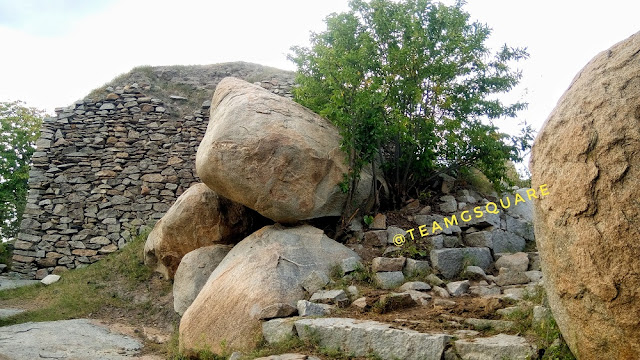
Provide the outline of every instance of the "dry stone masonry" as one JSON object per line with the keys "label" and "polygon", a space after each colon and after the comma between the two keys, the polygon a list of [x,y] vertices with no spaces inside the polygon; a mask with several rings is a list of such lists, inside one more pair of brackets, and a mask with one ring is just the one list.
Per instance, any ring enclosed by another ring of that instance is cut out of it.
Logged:
{"label": "dry stone masonry", "polygon": [[[153,225],[188,187],[199,182],[195,174],[195,154],[207,127],[210,101],[205,101],[200,109],[181,117],[174,115],[186,99],[180,96],[169,96],[165,100],[145,95],[152,89],[150,85],[131,84],[108,89],[103,98],[80,100],[68,107],[57,109],[56,117],[45,119],[30,173],[28,201],[15,248],[13,263],[13,270],[39,279],[49,274],[79,267],[92,263],[121,248],[144,227]],[[292,77],[286,82],[280,76],[255,83],[277,94],[291,97]]]}

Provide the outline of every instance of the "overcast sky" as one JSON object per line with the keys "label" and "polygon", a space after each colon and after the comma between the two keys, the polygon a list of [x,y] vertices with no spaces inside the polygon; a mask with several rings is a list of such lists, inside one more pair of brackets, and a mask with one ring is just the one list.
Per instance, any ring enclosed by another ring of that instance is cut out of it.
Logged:
{"label": "overcast sky", "polygon": [[[291,70],[295,67],[285,59],[291,45],[308,45],[309,31],[321,31],[324,27],[323,19],[327,14],[348,10],[347,0],[308,1],[304,0],[163,1],[155,0],[0,0],[0,101],[23,100],[29,105],[49,110],[70,104],[120,74],[140,65],[205,64],[242,60]],[[640,2],[627,0],[591,1],[525,0],[469,0],[465,8],[472,18],[488,24],[493,30],[490,45],[497,47],[505,43],[511,46],[527,47],[531,58],[517,65],[523,72],[522,85],[513,93],[512,98],[527,101],[530,105],[513,124],[525,120],[538,130],[574,76],[593,56],[640,30]],[[499,123],[505,131],[512,132],[515,127]]]}

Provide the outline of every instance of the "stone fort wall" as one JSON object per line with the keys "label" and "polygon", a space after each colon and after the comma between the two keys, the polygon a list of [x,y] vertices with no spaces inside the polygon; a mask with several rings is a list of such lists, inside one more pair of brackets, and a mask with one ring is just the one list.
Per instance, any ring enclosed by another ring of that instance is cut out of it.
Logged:
{"label": "stone fort wall", "polygon": [[[121,248],[145,227],[153,225],[188,187],[199,182],[195,170],[195,155],[208,123],[210,101],[205,101],[201,108],[186,116],[172,115],[171,106],[187,99],[175,95],[163,100],[145,95],[145,87],[134,84],[115,88],[103,98],[81,100],[66,108],[57,110],[56,117],[45,119],[29,176],[29,194],[20,232],[15,245],[12,269],[33,278],[42,278],[48,274],[86,266]],[[293,81],[282,81],[281,77],[256,83],[277,94],[290,97]]]}

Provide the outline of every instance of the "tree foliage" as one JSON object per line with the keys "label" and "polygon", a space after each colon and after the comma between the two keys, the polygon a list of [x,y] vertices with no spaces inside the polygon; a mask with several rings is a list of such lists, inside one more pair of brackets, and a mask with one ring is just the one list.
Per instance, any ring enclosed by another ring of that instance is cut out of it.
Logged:
{"label": "tree foliage", "polygon": [[348,179],[353,186],[361,169],[368,164],[381,165],[392,190],[394,203],[398,204],[439,172],[455,172],[463,168],[476,167],[495,183],[506,180],[506,160],[519,161],[532,140],[531,128],[525,125],[518,136],[508,136],[499,132],[492,120],[500,118],[515,118],[518,111],[526,108],[526,103],[505,104],[495,96],[510,91],[519,83],[521,72],[510,69],[510,63],[529,57],[525,49],[504,46],[493,54],[485,44],[491,32],[487,25],[470,21],[461,0],[451,7],[428,0],[403,0],[399,2],[388,0],[351,0],[349,12],[329,15],[326,19],[327,30],[310,36],[311,48],[294,46],[289,57],[298,67],[297,81],[300,85],[294,92],[297,101],[331,120],[340,130],[351,169]]}
{"label": "tree foliage", "polygon": [[9,239],[16,236],[25,206],[28,191],[29,165],[31,157],[35,150],[35,142],[39,136],[44,111],[24,106],[23,102],[16,101],[12,102],[0,102],[0,230],[3,239]]}

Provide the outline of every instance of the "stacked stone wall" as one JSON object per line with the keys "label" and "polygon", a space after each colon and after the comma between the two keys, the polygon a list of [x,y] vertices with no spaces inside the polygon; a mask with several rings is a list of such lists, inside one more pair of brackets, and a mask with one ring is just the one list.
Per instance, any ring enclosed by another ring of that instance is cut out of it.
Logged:
{"label": "stacked stone wall", "polygon": [[[130,239],[158,220],[188,187],[198,182],[194,165],[197,148],[206,130],[210,103],[205,101],[201,108],[186,116],[178,117],[172,114],[184,99],[178,96],[163,100],[144,95],[145,88],[135,84],[114,89],[103,98],[96,100],[81,100],[66,108],[57,110],[56,117],[45,119],[29,176],[29,194],[20,232],[15,245],[12,270],[37,278],[90,264],[125,246]],[[256,83],[277,94],[291,98],[292,82],[284,82],[273,79]]]}

